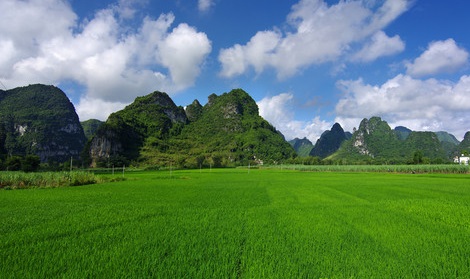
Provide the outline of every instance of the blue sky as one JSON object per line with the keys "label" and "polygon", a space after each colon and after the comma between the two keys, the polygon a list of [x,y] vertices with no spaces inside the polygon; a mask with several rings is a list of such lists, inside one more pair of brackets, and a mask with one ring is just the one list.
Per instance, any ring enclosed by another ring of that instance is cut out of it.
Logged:
{"label": "blue sky", "polygon": [[0,54],[0,81],[8,88],[36,83],[54,84],[62,89],[74,103],[81,120],[92,118],[105,120],[110,113],[123,108],[137,97],[159,90],[169,93],[177,105],[186,105],[197,99],[204,104],[211,93],[221,94],[235,88],[243,88],[257,101],[261,114],[289,139],[307,137],[313,142],[337,121],[349,132],[364,118],[380,116],[393,127],[400,125],[423,131],[450,131],[460,140],[470,128],[470,35],[469,2],[465,0],[360,0],[354,1],[298,0],[278,1],[258,0],[248,1],[226,0],[115,0],[111,1],[73,0],[3,0],[0,4]]}

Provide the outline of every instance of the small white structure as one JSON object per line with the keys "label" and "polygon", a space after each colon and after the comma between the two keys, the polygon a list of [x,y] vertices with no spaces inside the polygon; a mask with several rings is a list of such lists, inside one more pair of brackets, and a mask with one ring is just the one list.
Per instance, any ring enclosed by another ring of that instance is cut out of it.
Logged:
{"label": "small white structure", "polygon": [[459,157],[455,157],[454,162],[457,163],[461,164],[462,165],[469,165],[470,157],[466,156],[464,156],[463,154]]}

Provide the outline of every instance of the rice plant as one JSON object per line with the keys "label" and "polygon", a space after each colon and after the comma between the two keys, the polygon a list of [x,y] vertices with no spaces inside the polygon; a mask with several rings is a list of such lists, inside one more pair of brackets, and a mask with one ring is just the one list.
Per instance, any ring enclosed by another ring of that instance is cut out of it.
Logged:
{"label": "rice plant", "polygon": [[0,278],[269,278],[470,278],[470,176],[459,174],[409,174],[362,172],[307,172],[284,170],[213,169],[209,170],[161,172],[142,172],[129,174],[129,180],[78,187],[67,187],[0,192]]}

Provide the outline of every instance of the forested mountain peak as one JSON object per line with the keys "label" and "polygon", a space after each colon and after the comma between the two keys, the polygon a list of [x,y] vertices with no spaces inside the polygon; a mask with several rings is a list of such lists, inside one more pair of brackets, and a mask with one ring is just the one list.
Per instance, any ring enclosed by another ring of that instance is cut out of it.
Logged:
{"label": "forested mountain peak", "polygon": [[339,123],[335,123],[330,130],[325,131],[317,141],[314,147],[309,154],[312,156],[316,156],[322,158],[327,157],[337,151],[341,145],[347,138],[345,133],[343,129]]}
{"label": "forested mountain peak", "polygon": [[223,93],[222,95],[218,96],[214,94],[210,96],[208,104],[206,106],[207,109],[219,109],[222,114],[224,118],[232,118],[238,115],[244,115],[259,116],[258,106],[252,97],[248,93],[241,89],[235,89],[227,93]]}
{"label": "forested mountain peak", "polygon": [[279,132],[266,121],[259,116],[257,104],[248,93],[240,89],[236,89],[218,96],[211,93],[208,102],[203,108],[197,99],[185,109],[176,106],[166,93],[155,92],[143,97],[139,97],[131,104],[121,111],[111,114],[107,121],[99,130],[91,142],[89,154],[91,160],[95,165],[100,162],[122,163],[126,161],[137,161],[147,164],[157,165],[176,164],[195,167],[202,164],[210,164],[222,166],[243,164],[256,160],[282,160],[294,156],[294,151]]}
{"label": "forested mountain peak", "polygon": [[122,164],[139,158],[141,148],[147,139],[152,138],[159,140],[165,139],[172,135],[177,134],[188,121],[184,109],[175,105],[174,101],[165,93],[156,91],[148,95],[136,98],[134,102],[127,106],[122,110],[111,114],[105,123],[100,127],[91,141],[88,152],[90,162],[94,165],[100,162],[113,160],[117,163]]}
{"label": "forested mountain peak", "polygon": [[[338,151],[329,158],[335,160],[342,160],[349,163],[388,163],[392,164],[401,163],[416,163],[429,162],[443,162],[449,159],[444,148],[435,132],[420,132],[412,131],[404,127],[392,130],[386,121],[384,121],[379,117],[371,117],[373,118],[363,120],[358,128],[353,134],[352,138],[344,143]],[[398,137],[397,131],[409,133],[407,137]]]}
{"label": "forested mountain peak", "polygon": [[198,100],[194,100],[191,104],[187,106],[185,110],[186,112],[187,117],[189,121],[193,122],[199,119],[201,116],[203,112],[203,107]]}
{"label": "forested mountain peak", "polygon": [[61,162],[69,160],[71,156],[77,158],[85,145],[86,139],[73,105],[62,90],[54,86],[37,84],[4,91],[0,89],[0,152],[6,152],[8,156],[34,154],[39,156],[42,162],[51,161]]}

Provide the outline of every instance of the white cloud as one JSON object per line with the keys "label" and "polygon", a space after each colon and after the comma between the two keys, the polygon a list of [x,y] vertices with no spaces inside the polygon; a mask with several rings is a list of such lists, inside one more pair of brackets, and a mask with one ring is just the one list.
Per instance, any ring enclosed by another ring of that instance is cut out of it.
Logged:
{"label": "white cloud", "polygon": [[398,35],[392,37],[388,37],[383,31],[379,31],[373,35],[368,43],[363,46],[363,48],[352,57],[352,60],[359,61],[368,62],[373,61],[380,57],[392,55],[401,52],[405,49],[405,44]]}
{"label": "white cloud", "polygon": [[106,120],[108,116],[112,113],[122,109],[127,105],[125,103],[104,101],[99,99],[94,99],[86,97],[88,96],[83,96],[80,100],[79,104],[76,107],[77,114],[80,115],[81,119],[85,120],[90,119],[95,119]]}
{"label": "white cloud", "polygon": [[200,12],[204,12],[208,11],[211,7],[212,6],[214,5],[213,0],[198,0],[198,9]]}
{"label": "white cloud", "polygon": [[310,121],[300,121],[294,120],[295,115],[292,102],[294,98],[293,94],[289,93],[284,93],[271,97],[266,97],[257,103],[259,108],[260,115],[274,126],[277,130],[281,131],[288,141],[297,137],[300,138],[306,137],[315,144],[316,141],[325,130],[330,129],[333,123],[322,120],[318,117],[316,117]]}
{"label": "white cloud", "polygon": [[[337,4],[329,6],[322,0],[302,0],[294,5],[287,19],[289,26],[295,31],[282,33],[275,30],[258,32],[246,45],[237,44],[230,48],[222,49],[219,54],[219,60],[222,65],[221,75],[225,77],[231,77],[242,74],[252,66],[258,74],[268,67],[274,68],[277,72],[279,78],[285,78],[293,75],[303,68],[315,64],[333,61],[344,55],[348,54],[353,44],[361,43],[366,39],[375,34],[407,10],[410,1],[404,0],[386,0],[382,6],[375,10],[369,9],[370,4],[359,1],[341,1]],[[380,54],[389,54],[391,50],[386,51]],[[396,37],[387,39],[397,41]]]}
{"label": "white cloud", "polygon": [[423,53],[411,63],[407,63],[406,66],[408,74],[416,77],[436,74],[453,72],[468,64],[469,53],[464,49],[459,47],[453,39],[448,39],[444,41],[438,41],[430,43],[427,50]]}
{"label": "white cloud", "polygon": [[[182,23],[171,29],[175,18],[173,14],[162,14],[158,19],[144,18],[138,28],[130,29],[123,20],[133,17],[136,12],[135,5],[144,4],[147,0],[122,0],[106,9],[97,11],[93,18],[78,23],[77,17],[70,7],[60,0],[33,0],[21,1],[5,0],[0,3],[4,16],[0,17],[0,48],[2,55],[0,59],[0,80],[10,88],[31,83],[59,84],[62,80],[69,80],[84,86],[86,92],[79,105],[82,119],[93,117],[93,113],[85,105],[95,108],[96,118],[102,117],[103,110],[98,108],[130,102],[137,96],[149,93],[155,90],[165,91],[171,94],[192,86],[200,73],[204,60],[211,51],[211,43],[205,34],[186,24]],[[95,101],[101,106],[89,105]]]}
{"label": "white cloud", "polygon": [[121,19],[130,19],[134,17],[138,10],[137,9],[138,6],[143,6],[149,1],[147,0],[119,0],[117,4],[114,5],[114,9],[118,14]]}
{"label": "white cloud", "polygon": [[346,129],[350,130],[358,126],[361,119],[376,116],[380,116],[389,123],[392,128],[399,125],[405,126],[413,130],[419,130],[438,131],[443,130],[453,133],[457,138],[461,138],[469,128],[468,123],[470,116],[470,76],[462,76],[458,82],[454,83],[449,81],[432,79],[422,80],[406,75],[399,75],[378,86],[366,84],[360,79],[352,81],[341,81],[337,84],[343,91],[345,95],[339,101],[336,106],[337,121]]}
{"label": "white cloud", "polygon": [[[160,46],[160,53],[162,65],[169,69],[171,76],[177,90],[183,89],[193,85],[196,78],[200,72],[200,68],[196,65],[201,65],[207,54],[211,53],[211,46],[205,34],[203,33],[199,33],[193,28],[185,24],[180,24],[164,39]],[[194,67],[189,67],[191,65]]]}

